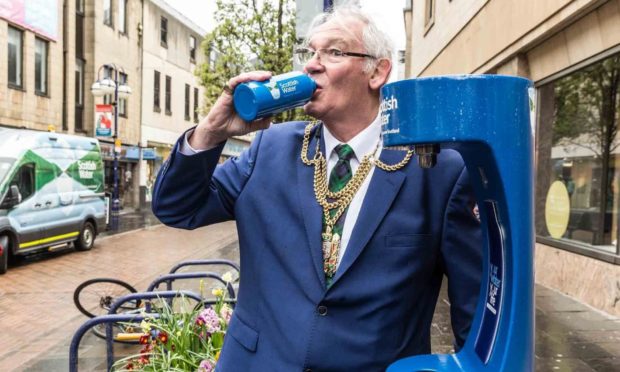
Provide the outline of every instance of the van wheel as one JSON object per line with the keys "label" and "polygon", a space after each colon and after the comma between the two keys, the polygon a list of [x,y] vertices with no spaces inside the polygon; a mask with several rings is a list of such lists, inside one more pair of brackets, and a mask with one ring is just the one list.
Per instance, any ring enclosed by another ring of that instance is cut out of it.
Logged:
{"label": "van wheel", "polygon": [[85,222],[78,238],[75,243],[76,249],[80,251],[86,251],[92,249],[95,239],[95,228],[91,222]]}
{"label": "van wheel", "polygon": [[1,250],[0,257],[0,275],[6,273],[8,267],[8,263],[9,249],[10,249],[8,236],[4,235],[0,235],[0,252]]}

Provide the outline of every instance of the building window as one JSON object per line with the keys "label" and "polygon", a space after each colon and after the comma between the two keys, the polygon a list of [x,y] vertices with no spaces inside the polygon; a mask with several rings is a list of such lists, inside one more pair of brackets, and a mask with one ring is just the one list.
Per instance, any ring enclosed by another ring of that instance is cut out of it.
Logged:
{"label": "building window", "polygon": [[[118,103],[118,105],[119,115],[126,118],[128,116],[127,109],[127,99],[125,98],[119,98]],[[125,85],[128,83],[127,74],[123,73],[124,72],[119,72],[119,86],[121,85]]]}
{"label": "building window", "polygon": [[104,12],[103,16],[103,20],[104,24],[113,27],[112,10],[112,0],[104,0],[103,3]]}
{"label": "building window", "polygon": [[22,71],[23,73],[23,32],[20,30],[10,26],[8,28],[8,86],[16,88],[23,88]]}
{"label": "building window", "polygon": [[424,32],[425,34],[431,28],[434,23],[435,15],[435,0],[426,0],[425,3],[425,11]]}
{"label": "building window", "polygon": [[215,68],[218,56],[217,50],[213,44],[211,44],[211,45],[208,52],[209,64],[209,68],[211,71],[215,70]]}
{"label": "building window", "polygon": [[83,0],[76,0],[76,32],[75,36],[76,48],[76,56],[82,58],[84,57],[84,7]]}
{"label": "building window", "polygon": [[170,76],[166,76],[165,95],[165,112],[168,116],[172,114],[171,107],[171,78]]}
{"label": "building window", "polygon": [[185,119],[186,121],[190,121],[191,120],[190,113],[190,88],[189,84],[185,84],[185,104],[184,109]]}
{"label": "building window", "polygon": [[[115,80],[115,72],[113,68],[111,67],[106,65],[105,67],[104,65],[104,78],[109,78],[113,80]],[[113,94],[103,95],[103,100],[104,104],[112,104],[113,100]]]}
{"label": "building window", "polygon": [[75,131],[83,131],[83,117],[84,95],[84,61],[80,58],[76,59],[75,78]]}
{"label": "building window", "polygon": [[189,38],[189,42],[190,50],[189,48],[190,60],[191,62],[195,62],[196,56],[196,39],[194,36],[190,36]]}
{"label": "building window", "polygon": [[160,43],[162,46],[167,48],[168,25],[168,19],[162,16],[160,22]]}
{"label": "building window", "polygon": [[620,201],[620,146],[618,134],[620,127],[620,53],[619,53],[539,87],[537,145],[536,226],[537,236],[547,244],[610,261],[619,257],[618,236]]}
{"label": "building window", "polygon": [[154,71],[154,111],[159,112],[161,111],[160,106],[160,72],[158,71]]}
{"label": "building window", "polygon": [[48,66],[48,42],[39,38],[35,38],[35,90],[36,94],[43,95],[48,95],[48,84],[47,80]]}
{"label": "building window", "polygon": [[126,4],[126,0],[118,0],[118,22],[119,32],[123,34],[126,34],[126,11],[127,9]]}
{"label": "building window", "polygon": [[194,108],[193,118],[195,123],[198,123],[198,117],[199,97],[199,92],[198,88],[194,88],[194,101],[193,110]]}

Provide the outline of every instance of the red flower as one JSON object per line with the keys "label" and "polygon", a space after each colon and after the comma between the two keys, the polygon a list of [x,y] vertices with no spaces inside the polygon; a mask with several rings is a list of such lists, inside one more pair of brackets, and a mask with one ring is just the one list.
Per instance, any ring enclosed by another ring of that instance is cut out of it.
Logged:
{"label": "red flower", "polygon": [[148,343],[141,349],[140,353],[143,354],[149,353],[152,349],[152,344]]}
{"label": "red flower", "polygon": [[140,336],[139,340],[139,344],[141,344],[145,345],[149,343],[149,338],[151,337],[147,334],[143,334],[145,335]]}
{"label": "red flower", "polygon": [[159,339],[161,343],[167,343],[168,339],[168,336],[166,332],[162,331],[161,331],[158,336],[158,340]]}
{"label": "red flower", "polygon": [[132,362],[128,362],[126,366],[126,369],[129,370],[133,370],[134,368],[134,366]]}

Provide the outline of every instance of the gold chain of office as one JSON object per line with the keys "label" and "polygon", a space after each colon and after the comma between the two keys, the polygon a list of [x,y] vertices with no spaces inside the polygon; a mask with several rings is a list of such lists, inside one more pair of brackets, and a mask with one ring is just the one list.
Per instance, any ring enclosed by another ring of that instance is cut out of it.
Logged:
{"label": "gold chain of office", "polygon": [[[316,199],[323,209],[324,218],[327,232],[331,235],[331,231],[336,222],[347,208],[371,169],[373,164],[384,171],[395,171],[405,166],[409,161],[413,154],[413,150],[409,150],[403,159],[398,163],[390,165],[384,163],[375,156],[378,146],[373,153],[365,155],[360,162],[356,172],[351,179],[342,190],[335,192],[330,191],[328,187],[327,166],[326,158],[321,153],[318,140],[316,147],[315,154],[313,159],[308,159],[308,152],[311,132],[313,128],[319,124],[319,121],[315,121],[308,124],[305,129],[301,153],[301,159],[305,165],[314,165],[314,190]],[[330,211],[335,209],[333,216]]]}

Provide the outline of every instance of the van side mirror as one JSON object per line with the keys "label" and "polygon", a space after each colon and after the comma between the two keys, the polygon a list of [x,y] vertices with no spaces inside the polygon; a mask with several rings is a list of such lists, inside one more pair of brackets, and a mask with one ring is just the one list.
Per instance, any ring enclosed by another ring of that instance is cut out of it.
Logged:
{"label": "van side mirror", "polygon": [[17,185],[11,185],[0,207],[5,208],[7,209],[19,204],[22,200],[22,196]]}

